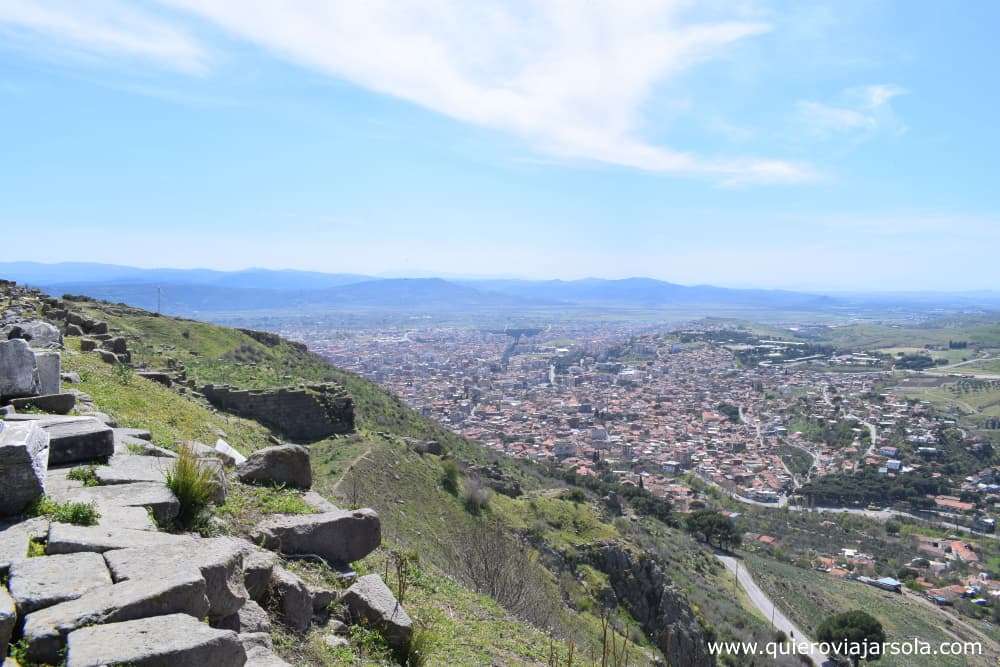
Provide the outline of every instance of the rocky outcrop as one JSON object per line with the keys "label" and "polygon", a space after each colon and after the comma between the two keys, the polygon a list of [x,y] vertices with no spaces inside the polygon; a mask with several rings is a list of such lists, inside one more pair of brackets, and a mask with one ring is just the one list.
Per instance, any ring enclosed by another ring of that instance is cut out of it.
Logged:
{"label": "rocky outcrop", "polygon": [[291,440],[299,442],[313,442],[333,435],[354,432],[355,417],[353,400],[340,385],[331,383],[293,387],[266,390],[245,390],[224,386],[206,385],[201,388],[201,393],[216,408],[236,415],[256,420],[282,434]]}
{"label": "rocky outcrop", "polygon": [[467,474],[476,477],[486,486],[500,494],[515,498],[520,496],[523,492],[520,482],[504,471],[497,462],[487,466],[473,465],[469,466],[467,470]]}
{"label": "rocky outcrop", "polygon": [[637,554],[615,542],[603,542],[580,551],[584,560],[607,575],[613,590],[619,601],[641,625],[644,631],[660,650],[671,665],[683,665],[693,667],[710,667],[716,663],[709,651],[705,636],[698,621],[683,594],[672,586],[658,563],[646,553]]}
{"label": "rocky outcrop", "polygon": [[288,345],[298,349],[303,352],[307,352],[307,347],[301,343],[287,340],[276,334],[255,330],[242,328],[237,330],[260,343],[268,347],[276,347],[283,342]]}

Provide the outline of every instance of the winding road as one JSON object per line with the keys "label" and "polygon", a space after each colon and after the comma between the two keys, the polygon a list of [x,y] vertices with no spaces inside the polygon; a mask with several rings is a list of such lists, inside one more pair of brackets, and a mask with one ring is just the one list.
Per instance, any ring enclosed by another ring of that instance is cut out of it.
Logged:
{"label": "winding road", "polygon": [[[738,582],[756,608],[762,612],[767,619],[773,619],[774,628],[783,632],[786,636],[799,642],[812,642],[810,638],[784,614],[758,586],[746,567],[741,565],[741,560],[731,555],[716,553],[716,557],[722,562],[726,569],[735,574]],[[815,650],[810,656],[813,664],[817,666],[826,665],[833,665],[828,656]]]}

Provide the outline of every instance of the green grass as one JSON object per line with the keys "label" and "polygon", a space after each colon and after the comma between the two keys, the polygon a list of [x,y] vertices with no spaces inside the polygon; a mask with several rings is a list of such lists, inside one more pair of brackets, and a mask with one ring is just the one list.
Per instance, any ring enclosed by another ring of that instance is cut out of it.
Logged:
{"label": "green grass", "polygon": [[67,474],[67,478],[73,480],[82,482],[87,487],[99,486],[100,482],[96,475],[96,466],[92,465],[73,468]]}
{"label": "green grass", "polygon": [[67,338],[62,361],[64,371],[77,371],[81,378],[80,390],[90,395],[101,410],[109,414],[122,426],[150,430],[153,443],[175,451],[179,442],[193,439],[213,444],[221,432],[225,434],[225,440],[244,453],[269,445],[268,431],[256,422],[211,411],[208,407],[193,401],[159,384],[137,376],[124,386],[115,378],[112,366],[103,362],[95,354],[79,353],[79,339]]}
{"label": "green grass", "polygon": [[234,480],[230,480],[226,502],[215,510],[217,516],[222,517],[230,526],[233,533],[248,534],[267,514],[308,514],[316,511],[301,499],[301,492],[290,488],[255,486],[247,485]]}
{"label": "green grass", "polygon": [[492,501],[498,512],[502,513],[512,528],[530,533],[555,548],[566,553],[571,553],[580,545],[621,537],[613,524],[604,521],[592,505],[586,502],[579,503],[565,498],[566,492],[556,492],[535,493],[513,499],[497,494]]}
{"label": "green grass", "polygon": [[331,369],[318,357],[286,342],[270,347],[235,329],[194,321],[160,316],[137,309],[83,301],[75,306],[94,317],[108,321],[110,326],[122,332],[128,340],[134,364],[144,363],[154,368],[166,368],[169,358],[184,365],[190,377],[198,383],[230,384],[246,388],[267,388],[303,382],[317,382],[331,379]]}
{"label": "green grass", "polygon": [[32,505],[26,512],[29,516],[44,516],[56,522],[87,526],[95,525],[101,516],[95,504],[78,502],[60,502],[44,496]]}
{"label": "green grass", "polygon": [[175,520],[180,528],[189,528],[199,521],[211,502],[218,482],[216,478],[214,469],[199,464],[199,460],[191,448],[182,446],[172,468],[166,473],[166,485],[176,496],[180,505],[178,514]]}

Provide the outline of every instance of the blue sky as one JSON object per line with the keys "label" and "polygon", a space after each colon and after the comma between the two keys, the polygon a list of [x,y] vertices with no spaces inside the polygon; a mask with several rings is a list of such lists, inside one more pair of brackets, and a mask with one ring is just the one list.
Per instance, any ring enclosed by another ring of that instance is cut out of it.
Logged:
{"label": "blue sky", "polygon": [[1000,282],[997,173],[1000,138],[994,34],[1000,7],[993,3],[887,2],[691,2],[631,0],[627,2],[300,1],[252,0],[0,0],[0,260],[97,261],[137,265],[234,269],[256,266],[402,275],[511,275],[547,278],[650,276],[685,283],[824,289],[992,289]]}

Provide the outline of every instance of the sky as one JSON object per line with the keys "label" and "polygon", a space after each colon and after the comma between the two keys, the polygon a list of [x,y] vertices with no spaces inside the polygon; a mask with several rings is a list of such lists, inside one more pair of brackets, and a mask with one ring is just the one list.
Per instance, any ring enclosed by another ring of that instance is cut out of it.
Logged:
{"label": "sky", "polygon": [[866,1],[490,0],[296,0],[0,0],[0,261],[96,261],[149,267],[286,268],[371,274],[558,278],[647,276],[687,284],[834,290],[992,290],[1000,285],[1000,190],[996,186],[1000,152],[995,26],[1000,22],[1000,4]]}

